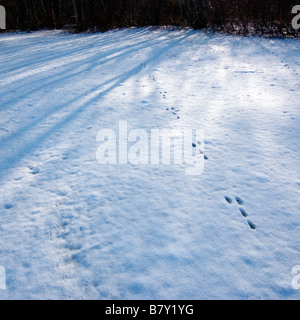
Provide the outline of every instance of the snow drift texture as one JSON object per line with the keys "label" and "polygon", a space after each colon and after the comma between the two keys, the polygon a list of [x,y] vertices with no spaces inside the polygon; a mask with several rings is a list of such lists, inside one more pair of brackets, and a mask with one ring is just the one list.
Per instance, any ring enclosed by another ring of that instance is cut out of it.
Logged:
{"label": "snow drift texture", "polygon": [[[189,30],[174,30],[130,29],[102,34],[74,35],[53,31],[0,36],[1,69],[0,90],[0,215],[0,265],[6,268],[7,289],[0,291],[0,299],[280,299],[300,299],[300,291],[292,288],[292,267],[300,264],[299,245],[300,217],[300,97],[299,93],[300,49],[298,40],[274,40],[211,35]],[[99,165],[96,160],[97,132],[104,128],[117,129],[119,120],[127,120],[130,129],[168,128],[172,129],[199,128],[205,130],[205,143],[196,149],[205,156],[205,169],[201,176],[187,177],[182,166],[137,166],[129,165],[117,166]]]}

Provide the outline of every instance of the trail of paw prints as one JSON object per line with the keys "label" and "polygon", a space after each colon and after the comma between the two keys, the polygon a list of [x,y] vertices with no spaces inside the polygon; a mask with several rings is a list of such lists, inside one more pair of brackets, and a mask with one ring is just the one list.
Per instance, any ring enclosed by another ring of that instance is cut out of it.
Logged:
{"label": "trail of paw prints", "polygon": [[[179,110],[174,107],[167,107],[166,110],[167,111],[171,113],[175,118],[179,120],[180,119],[180,115],[179,114],[180,110]],[[159,94],[161,95],[164,100],[166,100],[168,92],[167,91],[163,91],[162,88],[159,87],[159,85],[157,85],[157,90],[160,90]],[[155,76],[153,75],[148,77],[151,79],[156,83],[157,83],[157,80]]]}
{"label": "trail of paw prints", "polygon": [[[166,110],[167,111],[169,112],[179,120],[180,119],[180,115],[179,114],[180,110],[175,108],[176,107],[167,107]],[[166,91],[160,91],[160,95],[164,98],[162,99],[166,99],[166,96],[168,92]]]}
{"label": "trail of paw prints", "polygon": [[163,97],[163,99],[167,99],[166,98],[167,91],[160,91],[160,95],[164,96]]}
{"label": "trail of paw prints", "polygon": [[197,142],[198,143],[193,143],[192,146],[193,148],[197,149],[197,152],[202,155],[203,155],[204,159],[204,160],[208,160],[209,158],[204,152],[204,150],[202,148],[202,143],[199,139]]}
{"label": "trail of paw prints", "polygon": [[[256,230],[257,228],[257,227],[252,221],[248,219],[249,215],[247,211],[243,208],[239,208],[239,210],[243,217],[247,219],[247,222],[249,226],[252,230]],[[245,203],[243,199],[239,197],[235,197],[235,200],[239,206],[243,206]],[[234,202],[235,201],[231,198],[227,196],[224,196],[225,199],[228,204],[233,204]]]}
{"label": "trail of paw prints", "polygon": [[179,110],[174,107],[167,107],[166,110],[167,111],[171,112],[173,115],[174,116],[179,120],[180,118],[179,114],[180,110]]}

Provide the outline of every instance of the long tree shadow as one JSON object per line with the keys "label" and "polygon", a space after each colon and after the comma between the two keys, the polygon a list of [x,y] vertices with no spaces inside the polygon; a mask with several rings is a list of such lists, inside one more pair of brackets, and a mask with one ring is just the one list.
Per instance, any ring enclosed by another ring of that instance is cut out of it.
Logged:
{"label": "long tree shadow", "polygon": [[[42,121],[55,113],[60,111],[71,104],[75,103],[82,98],[98,89],[98,88],[93,89],[78,96],[64,104],[60,105],[55,108],[48,111],[44,113],[33,121],[20,128],[15,132],[12,133],[1,139],[0,144],[0,148],[4,148],[7,143],[12,141],[12,140],[22,136],[28,131],[38,125]],[[141,47],[132,46],[132,49],[124,52],[112,58],[104,60],[101,64],[107,63],[116,59],[120,59],[138,50],[144,49],[150,46],[155,45],[158,41],[161,45],[171,40],[160,41],[161,37],[159,37],[154,41],[146,41],[143,43],[141,43]],[[51,82],[56,88],[61,82],[65,83],[66,80],[86,72],[93,71],[91,70],[100,64],[98,63],[102,60],[102,55],[100,55],[100,59],[97,58],[97,60],[92,59],[87,63],[88,67],[82,71],[62,77],[59,81],[56,79]],[[101,84],[101,86],[106,86],[118,79],[118,77],[115,77]],[[49,87],[49,84],[33,90],[31,92],[38,92],[45,86]],[[26,96],[28,93],[23,95]],[[71,70],[74,68],[70,68]]]}
{"label": "long tree shadow", "polygon": [[[22,147],[15,151],[13,155],[8,156],[0,165],[2,169],[0,173],[0,179],[4,179],[7,174],[9,169],[15,166],[20,160],[33,151],[38,148],[39,145],[50,136],[74,120],[90,106],[101,99],[121,84],[136,75],[141,71],[141,66],[139,64],[123,74],[115,77],[93,88],[87,92],[59,106],[55,110],[57,111],[62,110],[64,107],[69,106],[84,97],[91,95],[94,96],[88,100],[82,103],[73,111],[43,133],[37,132],[37,137],[29,142],[22,145]],[[154,65],[165,59],[165,54],[172,48],[192,35],[193,31],[190,30],[185,33],[178,36],[174,39],[169,40],[169,44],[161,49],[157,50],[154,54],[144,61],[145,64],[150,65]],[[32,127],[32,123],[28,128],[24,128],[4,143],[0,145],[1,149],[5,150],[12,139],[17,139],[23,136],[24,131],[29,131]],[[105,90],[102,88],[108,86]],[[39,119],[40,122],[43,119]]]}
{"label": "long tree shadow", "polygon": [[[80,37],[79,39],[75,39],[65,40],[65,38],[58,42],[56,37],[55,48],[52,41],[48,41],[44,43],[37,43],[35,46],[38,48],[34,48],[28,51],[28,47],[16,55],[12,55],[8,52],[4,52],[0,60],[4,60],[8,58],[14,60],[15,60],[18,56],[21,62],[18,64],[13,63],[13,66],[3,67],[2,72],[6,74],[12,72],[18,74],[21,72],[19,71],[28,67],[31,69],[38,66],[43,63],[47,63],[48,64],[60,58],[64,58],[71,54],[73,55],[77,52],[85,52],[85,50],[90,49],[91,45],[99,47],[103,45],[107,45],[107,38],[111,37],[111,34],[104,34],[99,41],[99,36],[95,35],[91,36]],[[138,34],[130,36],[124,36],[124,44],[127,41],[132,41],[133,39],[138,37]],[[40,57],[34,56],[34,61],[32,54],[35,50],[40,53]],[[14,53],[17,50],[13,50]]]}
{"label": "long tree shadow", "polygon": [[[91,43],[92,39],[82,46],[76,46],[73,48],[66,51],[59,48],[60,54],[52,56],[53,54],[46,53],[47,57],[44,60],[42,65],[36,62],[36,56],[32,57],[31,54],[28,64],[31,68],[25,68],[24,75],[20,74],[20,70],[17,70],[15,76],[11,76],[7,75],[7,71],[2,70],[6,76],[6,77],[0,81],[2,86],[9,85],[17,81],[18,83],[23,82],[18,86],[13,87],[14,93],[19,91],[25,92],[20,96],[18,94],[18,101],[43,88],[55,83],[55,81],[63,81],[69,78],[65,75],[72,71],[71,77],[76,76],[88,71],[88,69],[81,69],[90,64],[96,65],[96,58],[100,59],[104,59],[105,57],[112,56],[123,50],[133,48],[138,45],[142,47],[143,44],[147,44],[148,41],[145,41],[131,45],[126,45],[127,41],[129,41],[128,37],[125,37],[124,44],[120,45],[117,41],[115,45],[109,44],[110,38],[107,43],[105,40],[100,42],[92,43],[93,50],[91,47]],[[1,103],[0,110],[4,110],[7,106],[9,106],[16,101],[15,97],[11,98],[12,94],[8,89],[6,92],[1,93]],[[58,66],[65,69],[61,72],[56,74],[54,80],[52,76],[50,81],[45,82],[49,77],[48,71]],[[105,46],[116,47],[116,50],[112,49],[104,53],[99,55],[99,53],[94,54],[90,52],[91,50],[95,52],[99,46],[101,51]],[[30,80],[35,76],[41,73],[43,77],[36,80]],[[38,50],[42,51],[43,57],[48,50],[48,47]],[[80,68],[82,71],[77,73],[73,71]],[[43,85],[36,87],[35,84],[40,84],[42,81]],[[9,100],[5,100],[5,95],[9,96]],[[25,80],[28,84],[24,85]],[[117,54],[116,56],[111,58],[117,58]],[[70,68],[66,68],[69,64]],[[56,51],[58,50],[55,45]],[[52,48],[54,47],[52,42]]]}
{"label": "long tree shadow", "polygon": [[[81,60],[76,62],[71,62],[65,65],[71,65],[70,67],[58,73],[47,82],[45,84],[43,80],[48,78],[47,74],[43,79],[39,79],[34,81],[29,81],[29,84],[27,86],[21,85],[19,89],[21,89],[24,93],[20,96],[18,96],[18,102],[22,99],[27,98],[28,96],[45,88],[49,88],[49,86],[54,85],[57,87],[60,83],[65,83],[67,80],[91,71],[98,66],[121,58],[139,50],[141,50],[156,44],[160,41],[161,44],[170,40],[161,41],[164,37],[162,36],[156,39],[152,39],[139,42],[139,43],[128,46],[124,46],[101,54],[94,54],[88,59]],[[11,98],[10,100],[6,101],[2,101],[0,111],[4,110],[8,106],[15,102],[15,98]],[[82,69],[77,72],[73,72],[67,75],[71,71],[73,71],[77,69]],[[34,85],[41,83],[42,80],[43,84],[37,87]],[[1,98],[5,97],[5,94],[1,94]],[[8,92],[7,95],[11,96],[11,92]],[[125,49],[126,50],[120,53],[119,52]],[[33,86],[34,89],[30,90]],[[86,68],[82,68],[86,66]]]}

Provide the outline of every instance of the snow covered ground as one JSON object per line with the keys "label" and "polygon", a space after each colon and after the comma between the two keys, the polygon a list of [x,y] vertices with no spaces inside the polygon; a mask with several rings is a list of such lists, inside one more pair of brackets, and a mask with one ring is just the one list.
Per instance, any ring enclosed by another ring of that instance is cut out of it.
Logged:
{"label": "snow covered ground", "polygon": [[[300,263],[300,42],[296,40],[276,40],[215,35],[189,30],[155,30],[146,28],[113,31],[102,34],[69,34],[57,31],[0,35],[0,62],[1,68],[0,91],[0,265],[6,268],[6,290],[0,290],[0,299],[300,299],[300,291],[292,287],[292,268]],[[206,156],[204,172],[199,176],[187,176],[182,165],[101,165],[97,162],[96,153],[100,143],[96,141],[98,131],[105,128],[117,130],[120,120],[128,122],[129,129],[183,129],[187,128],[204,129],[206,144],[196,147]]]}

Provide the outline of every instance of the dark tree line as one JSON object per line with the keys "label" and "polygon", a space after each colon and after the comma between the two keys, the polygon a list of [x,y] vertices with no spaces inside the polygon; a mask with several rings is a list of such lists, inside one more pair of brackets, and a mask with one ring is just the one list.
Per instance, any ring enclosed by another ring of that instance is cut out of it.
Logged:
{"label": "dark tree line", "polygon": [[92,0],[0,0],[0,4],[6,7],[7,15],[7,25],[8,29],[34,30],[44,28],[72,28],[79,31],[90,30],[105,30],[117,27],[160,25],[190,26],[196,28],[208,28],[223,32],[253,34],[291,35],[298,36],[299,32],[293,29],[291,23],[293,16],[291,12],[296,0]]}

